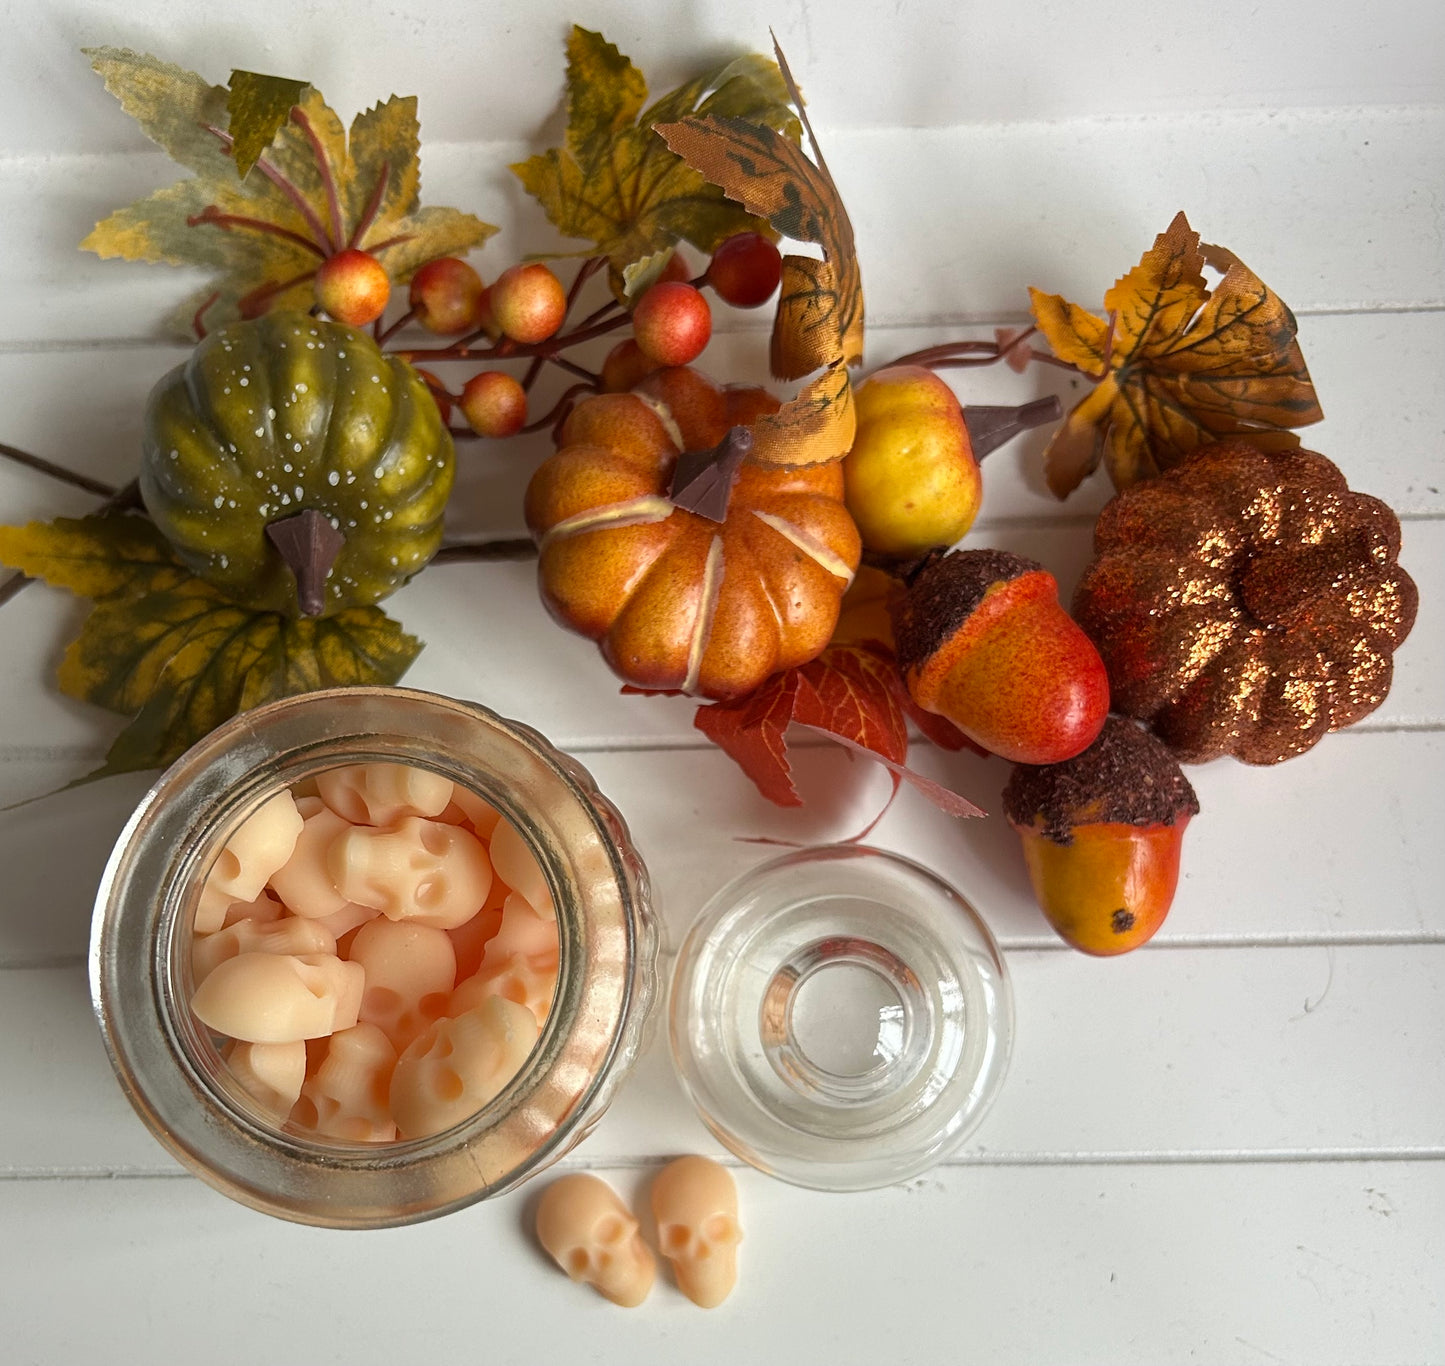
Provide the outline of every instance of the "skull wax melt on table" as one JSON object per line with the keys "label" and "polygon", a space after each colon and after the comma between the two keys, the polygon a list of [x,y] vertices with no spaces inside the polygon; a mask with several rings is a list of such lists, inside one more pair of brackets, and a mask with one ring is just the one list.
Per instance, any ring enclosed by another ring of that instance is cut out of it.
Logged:
{"label": "skull wax melt on table", "polygon": [[656,938],[644,870],[621,819],[580,767],[533,732],[474,705],[402,689],[354,688],[291,699],[238,717],[181,758],[145,797],[114,851],[98,900],[91,959],[94,1002],[117,1073],[142,1118],[176,1156],[232,1198],[295,1221],[354,1227],[413,1222],[509,1189],[564,1154],[595,1122],[637,1054],[654,989]]}

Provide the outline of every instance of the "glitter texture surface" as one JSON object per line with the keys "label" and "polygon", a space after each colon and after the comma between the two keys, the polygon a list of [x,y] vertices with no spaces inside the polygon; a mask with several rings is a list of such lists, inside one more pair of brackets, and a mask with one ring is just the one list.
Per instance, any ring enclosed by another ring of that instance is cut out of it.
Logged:
{"label": "glitter texture surface", "polygon": [[1380,500],[1350,491],[1341,472],[1324,456],[1300,449],[1263,453],[1242,439],[1228,439],[1200,449],[1162,476],[1133,486],[1107,504],[1095,528],[1095,556],[1074,597],[1074,616],[1099,649],[1109,673],[1113,709],[1148,722],[1184,762],[1202,762],[1226,753],[1252,764],[1272,764],[1302,753],[1329,731],[1351,725],[1381,705],[1391,685],[1393,653],[1409,633],[1416,614],[1417,589],[1397,561],[1401,531],[1395,514]]}

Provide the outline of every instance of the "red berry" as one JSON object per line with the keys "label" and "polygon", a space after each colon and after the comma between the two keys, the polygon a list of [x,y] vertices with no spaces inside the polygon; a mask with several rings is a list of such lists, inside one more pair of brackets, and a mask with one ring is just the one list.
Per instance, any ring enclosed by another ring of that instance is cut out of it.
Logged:
{"label": "red berry", "polygon": [[355,327],[367,326],[381,316],[389,300],[390,282],[386,270],[374,256],[358,249],[348,248],[325,260],[317,270],[314,283],[316,300],[327,314],[336,321]]}
{"label": "red berry", "polygon": [[464,386],[460,401],[461,408],[473,430],[482,437],[503,438],[514,435],[525,425],[527,414],[527,396],[520,383],[509,374],[499,371],[483,371],[473,376]]}
{"label": "red berry", "polygon": [[758,233],[746,232],[730,236],[716,250],[709,266],[707,278],[722,300],[736,307],[750,308],[759,306],[767,301],[779,286],[781,272],[781,256],[775,244]]}
{"label": "red berry", "polygon": [[645,356],[634,339],[629,338],[616,345],[603,361],[600,377],[603,391],[609,393],[621,393],[629,391],[647,375],[659,368],[658,363]]}
{"label": "red berry", "polygon": [[476,327],[485,286],[475,269],[459,258],[445,257],[427,263],[416,272],[410,284],[409,301],[418,322],[429,331],[442,335],[458,334]]}
{"label": "red berry", "polygon": [[556,275],[542,263],[514,265],[502,273],[490,288],[489,297],[492,315],[504,335],[519,343],[534,344],[550,338],[562,324],[566,311],[566,293]]}
{"label": "red berry", "polygon": [[686,366],[704,350],[711,336],[711,311],[706,299],[691,285],[679,282],[665,282],[653,286],[644,293],[633,311],[633,334],[642,353],[662,366]]}

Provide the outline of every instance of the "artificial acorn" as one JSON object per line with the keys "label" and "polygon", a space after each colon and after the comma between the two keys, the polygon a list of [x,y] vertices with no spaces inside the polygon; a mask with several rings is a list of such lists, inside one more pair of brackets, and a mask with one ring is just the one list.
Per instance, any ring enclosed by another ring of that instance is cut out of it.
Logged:
{"label": "artificial acorn", "polygon": [[892,607],[899,665],[911,696],[924,710],[944,716],[984,749],[1019,763],[1047,764],[1069,759],[1086,749],[1098,735],[1109,710],[1108,678],[1098,652],[1058,602],[1057,582],[1039,563],[1005,551],[978,548],[929,558],[912,574],[907,593]]}
{"label": "artificial acorn", "polygon": [[405,361],[383,353],[368,334],[298,312],[279,312],[222,327],[201,341],[184,364],[166,375],[151,393],[145,420],[140,485],[146,509],[186,567],[244,607],[322,617],[384,599],[426,565],[438,547],[455,468],[453,444],[425,383]]}
{"label": "artificial acorn", "polygon": [[1199,810],[1198,798],[1165,744],[1124,718],[1110,716],[1097,740],[1083,753],[1065,762],[1039,767],[1016,765],[1002,794],[1005,814],[1020,836],[1035,896],[1053,928],[1074,948],[1100,957],[1123,953],[1147,941],[1164,921],[1176,889],[1184,829]]}

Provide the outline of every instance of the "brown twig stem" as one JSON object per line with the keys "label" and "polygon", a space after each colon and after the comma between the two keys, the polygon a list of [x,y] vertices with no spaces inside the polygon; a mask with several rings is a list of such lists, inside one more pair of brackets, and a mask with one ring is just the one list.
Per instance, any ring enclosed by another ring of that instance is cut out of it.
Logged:
{"label": "brown twig stem", "polygon": [[380,331],[374,334],[375,338],[379,345],[385,343],[391,336],[404,327],[416,317],[416,309],[410,307],[391,324]]}
{"label": "brown twig stem", "polygon": [[575,384],[564,390],[552,407],[547,413],[522,427],[518,434],[528,434],[548,429],[564,417],[580,393],[595,391],[596,386],[594,382]]}
{"label": "brown twig stem", "polygon": [[5,443],[0,443],[0,456],[11,461],[32,469],[58,481],[103,497],[114,497],[118,491],[115,487],[85,475],[74,472],[38,456]]}
{"label": "brown twig stem", "polygon": [[595,388],[600,383],[600,375],[563,357],[554,354],[538,358],[567,371],[585,382],[590,386]]}
{"label": "brown twig stem", "polygon": [[472,542],[460,542],[441,546],[431,562],[437,564],[486,561],[533,559],[538,554],[536,544],[529,538],[500,538],[491,540]]}

